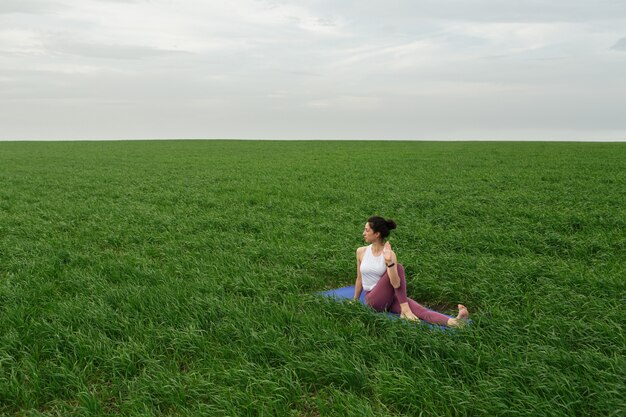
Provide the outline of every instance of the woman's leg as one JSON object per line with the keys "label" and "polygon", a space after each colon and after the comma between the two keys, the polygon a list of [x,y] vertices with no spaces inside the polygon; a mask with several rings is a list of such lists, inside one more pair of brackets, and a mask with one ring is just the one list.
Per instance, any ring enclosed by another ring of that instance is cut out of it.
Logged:
{"label": "woman's leg", "polygon": [[366,303],[376,310],[381,311],[388,310],[397,314],[401,314],[401,304],[408,303],[411,310],[415,316],[427,322],[446,326],[455,325],[455,319],[451,322],[449,317],[440,313],[429,310],[413,300],[407,298],[406,289],[405,271],[402,265],[398,264],[397,269],[400,280],[400,285],[397,289],[392,286],[387,271],[381,278],[375,287],[366,296]]}
{"label": "woman's leg", "polygon": [[397,300],[399,301],[399,305],[407,302],[405,274],[402,265],[398,264],[397,267],[398,274],[400,278],[400,285],[398,288],[394,288],[391,283],[387,272],[385,272],[374,288],[366,295],[366,303],[377,311],[384,311]]}
{"label": "woman's leg", "polygon": [[[449,326],[451,318],[445,315],[428,309],[411,299],[408,299],[409,306],[414,315],[420,319],[430,323],[440,325]],[[388,310],[394,313],[400,314],[401,310],[400,303],[395,299]]]}

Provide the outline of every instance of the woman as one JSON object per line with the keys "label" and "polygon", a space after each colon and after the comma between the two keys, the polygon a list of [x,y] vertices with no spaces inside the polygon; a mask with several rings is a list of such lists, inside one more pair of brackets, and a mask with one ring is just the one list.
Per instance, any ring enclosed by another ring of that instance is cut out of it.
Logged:
{"label": "woman", "polygon": [[398,264],[396,255],[392,250],[389,242],[384,243],[384,240],[396,226],[394,220],[386,220],[382,217],[375,216],[368,218],[363,234],[364,240],[371,245],[357,248],[357,275],[355,287],[354,299],[358,300],[363,289],[366,293],[366,303],[378,311],[383,311],[387,310],[397,314],[406,319],[417,321],[421,319],[430,323],[452,327],[458,327],[466,323],[469,316],[467,308],[461,304],[458,305],[459,312],[456,318],[451,318],[447,316],[427,309],[413,300],[407,298],[405,276],[403,266]]}

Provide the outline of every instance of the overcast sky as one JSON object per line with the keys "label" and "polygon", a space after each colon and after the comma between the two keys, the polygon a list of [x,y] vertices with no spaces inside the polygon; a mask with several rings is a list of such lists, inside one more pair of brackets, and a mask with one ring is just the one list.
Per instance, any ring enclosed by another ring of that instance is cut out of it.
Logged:
{"label": "overcast sky", "polygon": [[267,138],[281,139],[564,140],[626,140],[626,0],[412,0],[402,1],[334,0],[279,1],[261,0],[0,0],[0,139]]}

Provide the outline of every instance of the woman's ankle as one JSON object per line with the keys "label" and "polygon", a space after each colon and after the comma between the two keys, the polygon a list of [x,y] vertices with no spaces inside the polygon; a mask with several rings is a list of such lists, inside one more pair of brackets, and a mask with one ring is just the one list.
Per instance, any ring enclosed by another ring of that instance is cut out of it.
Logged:
{"label": "woman's ankle", "polygon": [[400,307],[401,313],[412,313],[412,310],[411,310],[408,302],[403,302],[405,303],[400,303]]}

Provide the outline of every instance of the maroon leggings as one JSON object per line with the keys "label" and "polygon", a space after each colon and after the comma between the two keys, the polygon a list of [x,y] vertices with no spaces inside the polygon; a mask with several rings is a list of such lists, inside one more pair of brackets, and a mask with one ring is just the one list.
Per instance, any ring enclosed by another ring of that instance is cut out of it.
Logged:
{"label": "maroon leggings", "polygon": [[366,291],[366,303],[377,311],[390,311],[397,314],[401,312],[400,304],[408,302],[411,310],[417,317],[430,323],[442,325],[447,325],[449,317],[440,313],[427,309],[413,300],[407,298],[406,291],[406,285],[404,269],[399,263],[397,269],[400,280],[400,285],[397,289],[392,286],[387,272],[386,271],[375,286],[371,291]]}

